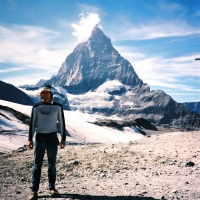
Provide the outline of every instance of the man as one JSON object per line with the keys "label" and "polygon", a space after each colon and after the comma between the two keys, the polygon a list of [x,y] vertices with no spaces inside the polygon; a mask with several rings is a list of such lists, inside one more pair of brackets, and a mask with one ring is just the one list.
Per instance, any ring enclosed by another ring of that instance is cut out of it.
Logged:
{"label": "man", "polygon": [[[64,117],[62,105],[52,101],[53,93],[50,86],[47,86],[41,89],[40,95],[43,102],[37,104],[33,106],[31,116],[31,121],[29,129],[29,133],[28,144],[29,149],[34,149],[34,165],[32,175],[32,185],[31,189],[32,191],[29,200],[33,200],[37,199],[40,180],[41,174],[41,169],[45,152],[46,149],[48,161],[48,179],[49,183],[48,188],[51,196],[59,196],[59,192],[55,189],[56,173],[56,160],[58,148],[59,141],[58,140],[57,133],[61,133],[61,141],[60,148],[63,149],[66,143],[66,133]],[[33,137],[36,131],[35,143],[33,145]]]}

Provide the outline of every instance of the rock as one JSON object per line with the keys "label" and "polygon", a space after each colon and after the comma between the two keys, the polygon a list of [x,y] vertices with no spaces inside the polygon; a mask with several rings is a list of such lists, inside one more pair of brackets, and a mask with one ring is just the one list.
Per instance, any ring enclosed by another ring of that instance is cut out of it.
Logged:
{"label": "rock", "polygon": [[178,191],[176,190],[172,190],[171,193],[178,193]]}
{"label": "rock", "polygon": [[142,127],[149,130],[155,130],[156,131],[157,130],[156,126],[153,125],[149,120],[142,118],[137,118],[133,120],[136,122],[137,126]]}
{"label": "rock", "polygon": [[[140,134],[146,135],[145,131],[142,130],[142,128],[144,128],[150,130],[157,130],[156,126],[155,126],[149,121],[145,119],[141,118],[136,118],[138,119],[130,120],[120,120],[102,119],[98,119],[93,123],[100,126],[106,126],[116,128],[122,130],[124,126],[125,127],[129,127],[133,129],[137,132],[142,133]],[[130,144],[131,146],[131,141]]]}
{"label": "rock", "polygon": [[196,164],[195,163],[190,161],[186,163],[185,166],[186,167],[192,167]]}
{"label": "rock", "polygon": [[80,162],[76,160],[76,161],[73,162],[74,165],[78,165]]}
{"label": "rock", "polygon": [[165,200],[165,198],[166,197],[162,196],[161,195],[160,200]]}

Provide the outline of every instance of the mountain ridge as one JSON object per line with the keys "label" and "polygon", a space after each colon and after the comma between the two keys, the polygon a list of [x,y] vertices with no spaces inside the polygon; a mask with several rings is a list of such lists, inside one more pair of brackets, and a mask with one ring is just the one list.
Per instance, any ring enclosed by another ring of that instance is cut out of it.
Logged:
{"label": "mountain ridge", "polygon": [[26,105],[32,105],[34,104],[30,97],[25,93],[23,92],[19,89],[13,85],[11,84],[6,83],[2,81],[0,81],[0,89],[1,87],[0,94],[0,99],[13,102],[16,103],[20,103]]}

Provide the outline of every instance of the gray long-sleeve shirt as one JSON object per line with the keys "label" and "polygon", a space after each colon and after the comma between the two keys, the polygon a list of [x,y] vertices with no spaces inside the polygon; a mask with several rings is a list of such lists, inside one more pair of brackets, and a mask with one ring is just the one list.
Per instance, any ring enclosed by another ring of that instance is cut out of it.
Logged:
{"label": "gray long-sleeve shirt", "polygon": [[56,132],[61,134],[61,139],[64,140],[66,139],[66,132],[64,116],[62,105],[55,102],[51,103],[45,103],[41,102],[33,106],[31,116],[31,121],[29,129],[29,135],[28,140],[31,141],[33,140],[33,137],[35,133],[42,133],[46,134]]}

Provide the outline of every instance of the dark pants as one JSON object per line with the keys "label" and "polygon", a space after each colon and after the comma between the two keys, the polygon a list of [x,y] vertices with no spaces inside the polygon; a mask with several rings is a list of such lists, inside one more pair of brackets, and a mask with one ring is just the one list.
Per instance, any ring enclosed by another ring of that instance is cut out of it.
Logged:
{"label": "dark pants", "polygon": [[41,169],[45,152],[45,150],[47,151],[48,165],[48,173],[49,187],[48,185],[49,190],[55,189],[56,173],[56,160],[58,148],[58,144],[59,142],[56,133],[43,134],[39,133],[40,134],[36,134],[35,146],[34,151],[34,165],[32,175],[32,191],[38,191],[39,187],[40,180],[41,174]]}

